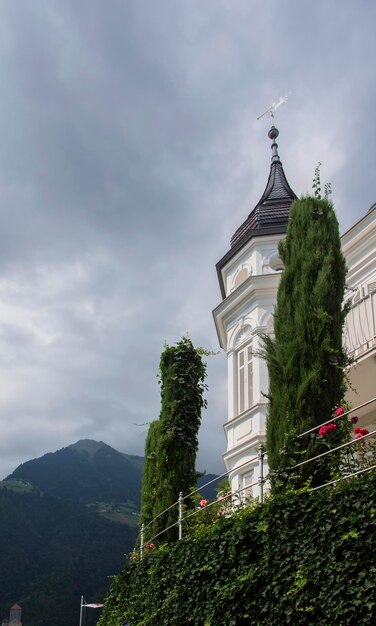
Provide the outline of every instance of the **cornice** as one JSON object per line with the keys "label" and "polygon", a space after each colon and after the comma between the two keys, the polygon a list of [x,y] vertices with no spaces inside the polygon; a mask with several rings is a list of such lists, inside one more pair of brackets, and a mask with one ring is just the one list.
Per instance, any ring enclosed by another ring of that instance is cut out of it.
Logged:
{"label": "cornice", "polygon": [[[251,455],[257,457],[259,444],[265,445],[266,431],[258,431],[253,438],[248,438],[246,442],[237,445],[223,453],[222,456],[224,462],[227,468],[226,462],[230,461],[239,456],[244,457],[244,453],[254,448],[254,454]],[[249,463],[257,463],[256,457],[253,461],[249,461]],[[233,469],[234,470],[238,469],[235,466]]]}
{"label": "cornice", "polygon": [[225,320],[245,302],[261,294],[275,296],[278,288],[280,277],[280,272],[273,274],[266,274],[248,277],[239,287],[222,301],[213,311],[213,316],[220,345],[225,350],[227,346],[227,341],[226,330],[224,326]]}
{"label": "cornice", "polygon": [[242,413],[230,419],[225,423],[223,427],[226,433],[230,428],[234,428],[238,423],[247,418],[252,419],[259,412],[264,408],[267,408],[268,404],[267,402],[261,403],[259,402],[248,409]]}
{"label": "cornice", "polygon": [[280,239],[286,235],[287,227],[265,227],[248,233],[224,255],[216,265],[216,267],[222,298],[226,299],[226,292],[223,277],[223,271],[226,265],[231,261],[235,262],[235,260],[241,256],[247,249],[251,249],[253,243],[262,243],[263,241],[267,241],[273,237]]}
{"label": "cornice", "polygon": [[374,231],[376,232],[376,203],[366,214],[347,231],[341,236],[342,249],[345,256],[350,254],[352,248],[358,245],[363,239],[367,240],[369,235]]}

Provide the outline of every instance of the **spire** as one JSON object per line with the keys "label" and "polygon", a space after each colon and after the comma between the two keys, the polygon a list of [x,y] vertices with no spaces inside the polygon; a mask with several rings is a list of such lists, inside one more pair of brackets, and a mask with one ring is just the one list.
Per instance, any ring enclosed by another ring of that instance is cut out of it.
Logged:
{"label": "spire", "polygon": [[246,220],[237,230],[231,239],[231,248],[240,242],[244,238],[248,240],[251,236],[261,234],[266,228],[276,230],[282,233],[286,231],[287,227],[289,208],[296,196],[287,181],[278,152],[278,145],[276,141],[280,131],[273,125],[269,131],[268,136],[272,142],[271,147],[272,153],[270,171],[269,176],[265,190],[258,203]]}

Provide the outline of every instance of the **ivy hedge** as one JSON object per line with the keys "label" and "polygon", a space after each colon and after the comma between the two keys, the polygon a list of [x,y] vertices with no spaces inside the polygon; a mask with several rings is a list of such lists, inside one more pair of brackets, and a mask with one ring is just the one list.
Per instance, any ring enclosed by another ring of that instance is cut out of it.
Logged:
{"label": "ivy hedge", "polygon": [[[157,535],[176,521],[176,511],[170,507],[177,501],[177,494],[181,491],[186,494],[190,492],[197,479],[196,468],[196,458],[198,447],[198,433],[201,421],[201,410],[207,405],[203,395],[208,386],[204,383],[206,376],[206,364],[202,357],[207,352],[201,348],[195,348],[189,338],[183,337],[176,345],[170,346],[166,345],[160,359],[161,410],[159,419],[151,423],[146,441],[142,488],[141,523],[147,524],[149,537]],[[173,526],[164,536],[164,541],[176,541],[178,537],[177,528]],[[186,504],[193,507],[193,503],[186,500]]]}
{"label": "ivy hedge", "polygon": [[227,518],[219,518],[207,526],[201,526],[177,544],[150,549],[142,561],[130,561],[112,582],[98,626],[184,626],[188,624],[200,626],[282,626],[286,625],[301,626],[316,624],[324,626],[376,626],[376,560],[375,537],[376,511],[376,474],[370,473],[343,482],[336,488],[328,487],[316,492],[303,491],[273,496],[263,504],[247,508]]}

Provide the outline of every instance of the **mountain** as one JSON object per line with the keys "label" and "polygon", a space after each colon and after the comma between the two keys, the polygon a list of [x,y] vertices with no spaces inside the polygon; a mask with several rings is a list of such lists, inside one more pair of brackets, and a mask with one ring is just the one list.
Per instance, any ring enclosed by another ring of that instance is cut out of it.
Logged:
{"label": "mountain", "polygon": [[[108,577],[120,571],[127,555],[133,548],[136,539],[139,516],[143,458],[121,453],[104,443],[86,439],[59,450],[22,464],[0,484],[0,601],[0,620],[9,614],[9,607],[16,602],[23,607],[23,626],[64,626],[77,623],[81,593],[89,602],[101,602],[109,583]],[[199,493],[208,500],[215,497],[216,482],[201,490],[201,485],[216,476],[209,474],[198,478]],[[93,626],[97,621],[100,611],[86,611],[85,626]]]}
{"label": "mountain", "polygon": [[14,472],[6,478],[6,481],[16,479],[25,481],[30,483],[49,495],[80,503],[101,502],[131,501],[139,507],[140,503],[141,483],[143,458],[120,453],[105,443],[91,440],[81,440],[76,443],[55,452],[46,454],[40,458],[29,461],[18,466]]}
{"label": "mountain", "polygon": [[[197,479],[197,487],[199,490],[199,495],[208,500],[214,500],[216,497],[218,488],[221,482],[225,479],[217,476],[217,475],[208,473],[210,474],[205,474],[201,476]],[[202,486],[207,483],[210,482],[212,483],[206,487]]]}
{"label": "mountain", "polygon": [[[24,463],[17,467],[15,471],[7,477],[5,481],[17,481],[20,486],[37,489],[52,496],[93,506],[98,505],[98,511],[107,510],[103,505],[107,503],[127,505],[134,511],[139,511],[141,494],[143,457],[129,455],[119,452],[105,443],[92,440],[84,439],[77,442],[53,453],[48,453],[41,457]],[[202,496],[208,499],[215,499],[217,489],[220,478],[199,492]],[[199,488],[205,483],[217,478],[214,474],[205,474],[198,478],[197,484]]]}
{"label": "mountain", "polygon": [[[82,440],[70,446],[22,464],[0,484],[0,599],[0,620],[9,613],[9,607],[17,601],[23,608],[23,626],[64,626],[77,623],[81,593],[88,601],[101,602],[108,587],[108,577],[121,570],[126,555],[133,549],[137,534],[143,458],[120,453],[104,443],[90,440]],[[87,611],[85,626],[95,624],[99,616],[99,611]]]}

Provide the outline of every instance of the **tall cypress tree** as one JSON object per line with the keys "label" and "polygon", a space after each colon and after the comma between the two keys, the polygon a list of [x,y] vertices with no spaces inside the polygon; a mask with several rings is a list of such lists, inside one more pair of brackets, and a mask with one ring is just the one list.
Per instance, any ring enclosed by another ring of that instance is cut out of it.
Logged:
{"label": "tall cypress tree", "polygon": [[[184,337],[174,346],[166,346],[160,360],[161,410],[159,420],[151,423],[146,443],[142,491],[141,522],[148,524],[158,515],[160,515],[148,529],[147,537],[153,536],[177,521],[177,508],[174,507],[162,515],[160,513],[177,501],[180,490],[185,496],[196,483],[196,472],[195,465],[198,446],[198,432],[201,420],[201,409],[207,405],[203,395],[205,390],[206,364],[202,358],[204,350],[196,349],[188,338]],[[161,541],[171,541],[177,539],[177,527],[161,535]]]}
{"label": "tall cypress tree", "polygon": [[[287,236],[280,244],[279,251],[284,267],[278,292],[274,321],[275,338],[264,337],[266,357],[270,379],[269,394],[270,405],[267,426],[267,448],[270,470],[281,469],[292,462],[284,448],[292,436],[314,427],[329,418],[333,408],[342,400],[345,389],[344,371],[345,357],[342,348],[342,331],[346,312],[342,305],[345,287],[345,262],[341,249],[338,224],[332,204],[326,199],[307,197],[294,201],[291,208]],[[318,449],[313,439],[301,443],[297,458],[308,458]],[[305,480],[314,474],[313,464],[308,464],[301,476]]]}

